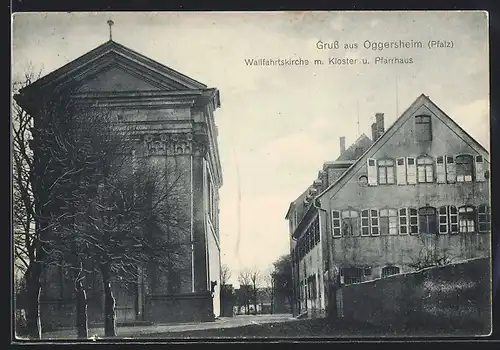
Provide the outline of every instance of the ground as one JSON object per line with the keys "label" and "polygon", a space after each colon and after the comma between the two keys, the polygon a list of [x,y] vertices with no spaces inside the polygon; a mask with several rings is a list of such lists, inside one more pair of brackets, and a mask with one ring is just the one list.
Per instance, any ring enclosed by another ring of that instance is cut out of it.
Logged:
{"label": "ground", "polygon": [[[345,339],[373,337],[433,336],[441,337],[474,335],[474,329],[456,329],[441,326],[423,327],[419,326],[411,330],[401,330],[397,331],[384,329],[359,322],[349,322],[345,320],[334,322],[330,322],[325,319],[297,319],[288,314],[278,315],[242,315],[220,318],[214,322],[139,326],[118,327],[117,338],[168,339],[227,338],[259,338],[263,337],[297,339],[314,338],[318,337],[334,339],[336,338]],[[42,339],[75,339],[75,330],[62,330],[55,332],[45,333]],[[89,337],[102,338],[104,333],[103,328],[93,328],[89,330]]]}
{"label": "ground", "polygon": [[[252,325],[257,325],[275,323],[280,323],[295,320],[290,314],[278,314],[276,315],[239,315],[232,317],[222,317],[213,322],[173,324],[165,324],[138,326],[131,326],[117,327],[117,336],[121,338],[126,337],[144,337],[148,338],[167,337],[177,337],[179,333],[190,332],[209,332],[215,329],[224,329],[237,328]],[[43,339],[72,339],[76,338],[76,331],[72,329],[68,329],[51,332],[43,333]],[[103,337],[104,332],[104,328],[89,328],[89,336]]]}

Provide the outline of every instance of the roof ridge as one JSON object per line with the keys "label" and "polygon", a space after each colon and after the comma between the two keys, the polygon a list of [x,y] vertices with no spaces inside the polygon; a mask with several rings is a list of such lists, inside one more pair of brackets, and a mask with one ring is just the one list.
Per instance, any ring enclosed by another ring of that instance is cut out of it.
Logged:
{"label": "roof ridge", "polygon": [[[164,76],[170,74],[174,81],[179,80],[177,83],[188,86],[192,84],[192,88],[204,89],[208,88],[206,84],[200,82],[178,71],[148,57],[124,45],[113,40],[108,40],[83,54],[77,57],[58,68],[48,73],[20,91],[28,91],[35,87],[42,87],[49,84],[55,80],[62,79],[66,76],[70,75],[79,69],[86,66],[91,62],[97,60],[111,52],[115,52],[124,56],[129,55],[129,60],[133,61],[137,64],[141,65],[155,73]],[[182,83],[183,79],[186,82]]]}

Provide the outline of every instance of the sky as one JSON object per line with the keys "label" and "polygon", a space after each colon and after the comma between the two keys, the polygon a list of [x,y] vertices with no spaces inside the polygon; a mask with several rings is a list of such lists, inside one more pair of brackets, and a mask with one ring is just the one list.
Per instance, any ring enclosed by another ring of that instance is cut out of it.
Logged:
{"label": "sky", "polygon": [[[289,204],[313,182],[324,162],[333,160],[339,156],[339,137],[345,136],[347,148],[362,132],[371,137],[370,125],[376,112],[384,113],[386,129],[423,92],[482,145],[489,150],[489,64],[487,15],[483,12],[458,12],[272,12],[232,13],[228,12],[138,13],[26,13],[13,15],[12,54],[12,76],[20,75],[31,66],[45,75],[91,50],[109,39],[108,19],[114,20],[113,40],[127,47],[220,91],[221,107],[215,113],[223,175],[223,186],[220,191],[220,230],[222,263],[230,266],[233,284],[237,285],[237,275],[243,268],[256,268],[265,272],[278,257],[289,252],[289,230],[285,217]],[[308,59],[309,65],[281,66],[247,66],[244,59],[253,59]],[[364,43],[400,41],[421,41],[424,48],[399,48],[376,50],[364,48]],[[370,64],[330,65],[329,58],[369,59]],[[412,59],[412,64],[374,64],[375,57]],[[449,41],[452,47],[428,48],[429,40]],[[318,41],[329,43],[340,42],[340,49],[318,49]],[[315,59],[322,59],[324,65],[314,65]]]}

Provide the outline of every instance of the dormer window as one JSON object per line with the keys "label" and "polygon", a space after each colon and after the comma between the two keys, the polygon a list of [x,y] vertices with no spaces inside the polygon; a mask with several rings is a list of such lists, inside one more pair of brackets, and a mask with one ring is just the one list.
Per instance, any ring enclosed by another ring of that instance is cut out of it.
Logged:
{"label": "dormer window", "polygon": [[417,142],[421,142],[432,141],[432,137],[431,118],[430,116],[422,115],[415,117],[415,139]]}

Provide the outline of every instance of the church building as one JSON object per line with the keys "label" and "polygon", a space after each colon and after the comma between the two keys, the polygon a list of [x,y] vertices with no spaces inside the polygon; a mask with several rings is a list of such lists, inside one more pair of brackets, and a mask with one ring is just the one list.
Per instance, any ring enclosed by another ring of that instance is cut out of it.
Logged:
{"label": "church building", "polygon": [[[181,204],[190,219],[188,244],[183,255],[178,257],[176,279],[170,280],[164,276],[158,276],[155,281],[139,278],[137,282],[124,288],[117,282],[113,287],[116,300],[116,315],[118,324],[145,321],[158,323],[167,322],[208,321],[213,320],[220,315],[220,294],[219,190],[222,185],[222,175],[214,113],[220,106],[219,91],[152,60],[114,41],[108,41],[22,89],[15,98],[19,105],[36,119],[40,117],[40,96],[71,90],[71,97],[83,101],[106,106],[116,117],[118,121],[135,124],[136,128],[134,147],[136,156],[152,159],[158,164],[165,164],[167,158],[174,158],[184,178],[186,202]],[[64,273],[60,271],[47,271],[43,281],[41,300],[41,313],[42,327],[53,329],[66,326],[74,326],[75,298],[70,286],[64,288]],[[87,292],[89,323],[103,323],[103,292],[99,283],[94,283],[94,290],[90,286]]]}

